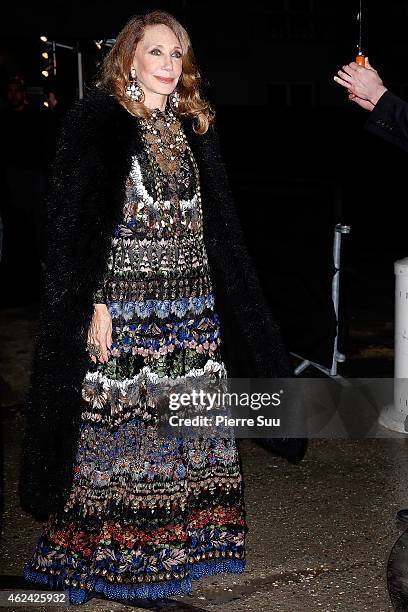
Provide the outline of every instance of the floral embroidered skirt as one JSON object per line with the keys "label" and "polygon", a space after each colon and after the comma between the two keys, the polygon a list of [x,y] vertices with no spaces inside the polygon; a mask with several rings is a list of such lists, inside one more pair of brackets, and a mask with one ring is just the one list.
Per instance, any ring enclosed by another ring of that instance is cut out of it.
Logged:
{"label": "floral embroidered skirt", "polygon": [[222,572],[242,572],[245,567],[245,537],[246,531],[242,479],[236,443],[233,437],[183,437],[176,434],[165,436],[159,434],[154,415],[161,397],[169,392],[169,385],[186,377],[226,377],[226,370],[219,353],[220,341],[219,321],[215,312],[151,324],[114,318],[117,305],[109,304],[113,318],[113,341],[108,363],[90,364],[83,383],[83,407],[72,489],[62,512],[49,517],[37,542],[33,556],[24,565],[24,578],[45,588],[67,591],[71,603],[84,603],[97,591],[109,599],[128,601],[139,598],[153,599],[191,592],[193,579]]}

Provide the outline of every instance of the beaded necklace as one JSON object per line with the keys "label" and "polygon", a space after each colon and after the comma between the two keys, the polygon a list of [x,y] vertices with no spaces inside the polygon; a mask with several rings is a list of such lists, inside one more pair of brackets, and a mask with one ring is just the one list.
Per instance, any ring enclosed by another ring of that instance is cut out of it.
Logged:
{"label": "beaded necklace", "polygon": [[[150,165],[153,172],[157,200],[161,209],[164,210],[164,199],[161,174],[175,193],[181,167],[181,158],[186,150],[194,170],[195,186],[195,192],[197,196],[197,207],[199,211],[199,216],[202,217],[200,182],[198,167],[180,122],[169,107],[165,114],[158,109],[154,109],[148,119],[141,118],[142,132]],[[175,200],[174,196],[170,199]]]}

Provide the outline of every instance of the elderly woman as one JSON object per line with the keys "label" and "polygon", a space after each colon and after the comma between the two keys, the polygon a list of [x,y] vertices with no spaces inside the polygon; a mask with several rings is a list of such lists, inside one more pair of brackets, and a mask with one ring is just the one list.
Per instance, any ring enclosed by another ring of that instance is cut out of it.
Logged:
{"label": "elderly woman", "polygon": [[83,603],[96,591],[111,599],[156,598],[191,592],[193,579],[222,572],[243,572],[245,565],[245,514],[239,457],[233,437],[180,438],[159,436],[152,416],[171,381],[205,377],[212,379],[245,376],[291,376],[291,366],[276,325],[266,305],[243,240],[220,156],[211,107],[200,95],[200,79],[188,34],[176,19],[162,11],[130,19],[105,60],[96,86],[69,112],[61,132],[48,200],[49,220],[48,266],[27,409],[27,429],[19,490],[23,507],[45,522],[31,559],[24,566],[25,579],[68,592],[71,603]]}

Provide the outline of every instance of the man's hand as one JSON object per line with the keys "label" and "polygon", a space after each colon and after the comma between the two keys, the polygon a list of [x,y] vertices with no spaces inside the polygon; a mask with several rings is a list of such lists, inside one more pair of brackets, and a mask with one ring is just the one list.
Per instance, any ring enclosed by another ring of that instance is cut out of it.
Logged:
{"label": "man's hand", "polygon": [[[99,358],[98,358],[101,363],[106,363],[108,360],[108,349],[110,349],[112,342],[112,319],[108,309],[105,304],[94,304],[94,311],[92,320],[89,329],[87,342],[100,347],[101,351]],[[96,364],[96,358],[94,355],[90,355],[90,359]]]}
{"label": "man's hand", "polygon": [[358,104],[363,108],[371,111],[377,103],[380,98],[387,90],[384,86],[382,81],[377,72],[369,63],[368,58],[365,59],[365,67],[359,66],[356,62],[352,62],[338,71],[338,76],[333,77],[336,82],[348,90],[349,94],[349,99]]}
{"label": "man's hand", "polygon": [[371,112],[374,108],[374,104],[368,100],[365,100],[361,98],[359,98],[355,95],[353,93],[349,93],[349,97],[348,95],[349,100],[354,102],[364,109],[369,111]]}

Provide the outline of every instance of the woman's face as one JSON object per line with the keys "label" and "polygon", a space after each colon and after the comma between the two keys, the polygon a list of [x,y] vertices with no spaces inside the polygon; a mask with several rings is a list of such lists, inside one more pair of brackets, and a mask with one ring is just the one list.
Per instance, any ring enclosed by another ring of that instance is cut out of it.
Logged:
{"label": "woman's face", "polygon": [[142,38],[137,45],[133,59],[132,66],[136,71],[136,77],[143,90],[148,93],[152,93],[162,95],[169,95],[176,87],[180,76],[182,72],[182,49],[179,40],[170,28],[162,24],[146,27]]}

